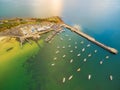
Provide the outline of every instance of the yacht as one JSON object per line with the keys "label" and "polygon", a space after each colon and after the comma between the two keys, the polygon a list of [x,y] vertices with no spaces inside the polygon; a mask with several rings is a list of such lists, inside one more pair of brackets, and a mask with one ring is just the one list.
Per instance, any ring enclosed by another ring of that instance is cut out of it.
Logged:
{"label": "yacht", "polygon": [[83,48],[82,51],[83,53],[85,50],[85,48]]}
{"label": "yacht", "polygon": [[54,57],[54,60],[58,59],[56,58],[58,57]]}
{"label": "yacht", "polygon": [[60,38],[60,40],[63,40],[63,38]]}
{"label": "yacht", "polygon": [[77,46],[75,46],[75,49],[77,49]]}
{"label": "yacht", "polygon": [[88,44],[87,47],[90,47],[90,44]]}
{"label": "yacht", "polygon": [[110,56],[106,56],[106,59],[110,58],[108,57]]}
{"label": "yacht", "polygon": [[78,68],[77,71],[78,73],[80,70],[80,68]]}
{"label": "yacht", "polygon": [[65,36],[69,36],[67,33]]}
{"label": "yacht", "polygon": [[64,84],[66,79],[66,78],[64,77],[62,81]]}
{"label": "yacht", "polygon": [[79,57],[81,54],[76,55]]}
{"label": "yacht", "polygon": [[103,64],[103,61],[100,61],[100,64]]}
{"label": "yacht", "polygon": [[113,80],[113,76],[111,74],[110,76],[110,80]]}
{"label": "yacht", "polygon": [[73,78],[73,75],[72,75],[67,79],[70,80]]}
{"label": "yacht", "polygon": [[74,43],[77,44],[77,42]]}
{"label": "yacht", "polygon": [[89,81],[91,79],[91,75],[89,73],[88,77]]}
{"label": "yacht", "polygon": [[73,61],[73,59],[71,59],[70,62],[71,64]]}
{"label": "yacht", "polygon": [[71,45],[68,45],[68,47],[71,47]]}
{"label": "yacht", "polygon": [[85,42],[81,41],[80,43],[83,44]]}
{"label": "yacht", "polygon": [[86,62],[87,60],[85,57],[83,61]]}
{"label": "yacht", "polygon": [[97,53],[97,50],[93,51],[96,53]]}
{"label": "yacht", "polygon": [[65,55],[63,55],[63,58],[67,56]]}
{"label": "yacht", "polygon": [[67,39],[70,41],[71,39],[72,38]]}
{"label": "yacht", "polygon": [[57,49],[56,54],[59,53],[59,49],[58,51]]}
{"label": "yacht", "polygon": [[52,63],[51,66],[54,66],[56,64]]}
{"label": "yacht", "polygon": [[89,54],[88,53],[88,57],[91,57],[93,55]]}
{"label": "yacht", "polygon": [[64,48],[65,48],[65,46],[61,47]]}
{"label": "yacht", "polygon": [[71,54],[73,51],[74,50],[70,50]]}

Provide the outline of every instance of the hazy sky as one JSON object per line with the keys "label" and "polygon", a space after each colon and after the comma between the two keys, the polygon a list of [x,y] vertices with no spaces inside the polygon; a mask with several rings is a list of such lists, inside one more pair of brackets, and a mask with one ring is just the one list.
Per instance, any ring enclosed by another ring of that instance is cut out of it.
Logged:
{"label": "hazy sky", "polygon": [[[111,12],[111,13],[117,11],[115,10],[120,10],[120,0],[0,0],[0,12],[1,10],[0,16],[8,14],[11,15],[23,15],[23,17],[25,13],[26,16],[27,14],[33,16],[31,15],[35,16],[39,16],[37,17],[41,16],[58,15],[64,15],[65,12],[73,14],[72,13],[72,12],[75,13],[73,12],[85,13],[91,15],[95,14],[94,15],[94,17],[98,16],[99,15],[104,14],[104,15]],[[22,11],[23,13],[21,13]]]}

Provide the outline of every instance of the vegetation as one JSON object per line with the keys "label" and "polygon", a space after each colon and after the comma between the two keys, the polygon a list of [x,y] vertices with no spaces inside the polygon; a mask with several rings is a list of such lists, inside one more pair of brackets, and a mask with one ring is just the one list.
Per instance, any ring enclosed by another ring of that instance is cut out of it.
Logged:
{"label": "vegetation", "polygon": [[6,30],[7,29],[11,29],[13,27],[23,24],[31,24],[32,22],[32,24],[44,22],[48,22],[61,23],[63,22],[60,17],[56,16],[55,17],[45,18],[27,18],[23,19],[21,18],[17,18],[5,20],[0,20],[0,32]]}

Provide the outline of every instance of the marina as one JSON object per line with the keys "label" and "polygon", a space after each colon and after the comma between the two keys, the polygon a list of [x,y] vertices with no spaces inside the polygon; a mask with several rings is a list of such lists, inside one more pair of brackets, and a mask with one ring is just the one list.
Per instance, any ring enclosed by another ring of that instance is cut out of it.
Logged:
{"label": "marina", "polygon": [[[119,69],[120,65],[120,54],[118,53],[120,50],[120,45],[119,41],[120,35],[120,10],[119,8],[120,4],[119,0],[0,0],[0,32],[0,50],[0,90],[120,90],[120,84],[119,86],[120,78],[120,73]],[[82,51],[83,47],[86,49]],[[89,56],[87,55],[92,54]],[[64,57],[62,56],[67,55]]]}

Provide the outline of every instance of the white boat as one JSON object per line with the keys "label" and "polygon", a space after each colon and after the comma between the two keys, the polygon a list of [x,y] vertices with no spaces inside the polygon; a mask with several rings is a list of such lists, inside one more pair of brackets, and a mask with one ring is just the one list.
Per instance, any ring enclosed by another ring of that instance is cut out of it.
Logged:
{"label": "white boat", "polygon": [[67,33],[65,36],[69,36]]}
{"label": "white boat", "polygon": [[53,60],[56,60],[58,58],[56,57],[55,56]]}
{"label": "white boat", "polygon": [[73,51],[74,50],[70,50],[71,54]]}
{"label": "white boat", "polygon": [[108,57],[110,56],[106,56],[106,59],[110,58]]}
{"label": "white boat", "polygon": [[80,43],[83,44],[85,42],[81,41]]}
{"label": "white boat", "polygon": [[93,51],[96,53],[97,53],[97,50]]}
{"label": "white boat", "polygon": [[78,58],[81,54],[77,54]]}
{"label": "white boat", "polygon": [[63,55],[63,58],[67,56],[65,55]]}
{"label": "white boat", "polygon": [[88,77],[89,81],[91,79],[91,75],[89,73]]}
{"label": "white boat", "polygon": [[61,47],[64,48],[65,48],[65,46]]}
{"label": "white boat", "polygon": [[74,43],[77,44],[77,42]]}
{"label": "white boat", "polygon": [[87,47],[90,47],[90,44],[88,44]]}
{"label": "white boat", "polygon": [[71,64],[73,61],[73,59],[71,59],[70,62]]}
{"label": "white boat", "polygon": [[83,61],[86,62],[87,60],[85,57]]}
{"label": "white boat", "polygon": [[77,49],[77,46],[75,46],[75,49]]}
{"label": "white boat", "polygon": [[80,70],[80,68],[78,68],[77,71],[78,73]]}
{"label": "white boat", "polygon": [[66,78],[64,77],[62,81],[64,84],[66,79]]}
{"label": "white boat", "polygon": [[113,76],[111,74],[110,76],[110,80],[113,80]]}
{"label": "white boat", "polygon": [[72,38],[67,39],[70,41],[71,39]]}
{"label": "white boat", "polygon": [[73,78],[73,75],[72,75],[67,79],[70,80]]}
{"label": "white boat", "polygon": [[60,40],[63,40],[63,38],[60,38]]}
{"label": "white boat", "polygon": [[85,50],[85,48],[83,48],[82,51],[83,53]]}
{"label": "white boat", "polygon": [[103,61],[100,61],[100,64],[103,64]]}
{"label": "white boat", "polygon": [[56,54],[59,53],[59,49],[58,51],[57,49]]}
{"label": "white boat", "polygon": [[68,47],[71,47],[71,45],[68,45]]}
{"label": "white boat", "polygon": [[52,63],[51,66],[54,66],[56,64]]}
{"label": "white boat", "polygon": [[88,57],[91,57],[93,55],[89,54],[88,53]]}

